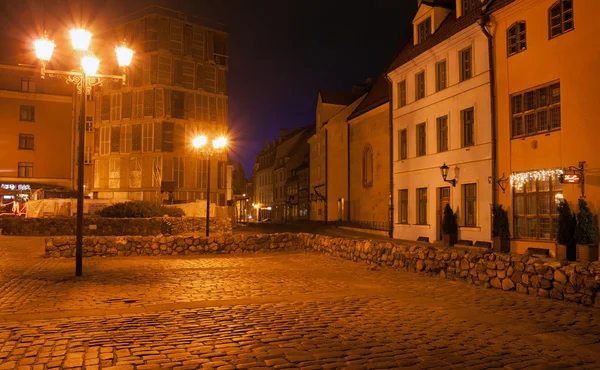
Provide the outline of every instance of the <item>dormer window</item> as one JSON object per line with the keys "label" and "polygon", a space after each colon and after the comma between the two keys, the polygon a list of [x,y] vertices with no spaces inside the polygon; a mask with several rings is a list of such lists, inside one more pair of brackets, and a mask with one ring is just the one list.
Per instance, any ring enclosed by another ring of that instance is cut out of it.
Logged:
{"label": "dormer window", "polygon": [[423,42],[428,39],[431,35],[431,16],[424,21],[418,24],[417,28],[418,36],[418,42],[419,44]]}
{"label": "dormer window", "polygon": [[478,8],[477,4],[480,0],[461,0],[462,2],[462,15],[466,15],[474,11]]}

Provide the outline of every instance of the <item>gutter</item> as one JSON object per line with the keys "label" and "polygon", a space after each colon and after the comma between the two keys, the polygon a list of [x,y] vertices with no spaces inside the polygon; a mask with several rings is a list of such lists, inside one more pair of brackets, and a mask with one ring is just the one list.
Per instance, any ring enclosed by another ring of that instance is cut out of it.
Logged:
{"label": "gutter", "polygon": [[388,154],[389,162],[389,204],[388,206],[389,210],[388,219],[389,223],[388,232],[389,239],[393,239],[394,224],[393,220],[394,212],[394,201],[393,192],[394,188],[393,179],[393,89],[392,82],[386,72],[385,77],[388,82],[389,110],[389,124],[388,122],[389,130],[389,156]]}
{"label": "gutter", "polygon": [[493,0],[488,0],[482,7],[482,13],[481,17],[477,22],[480,26],[482,31],[487,38],[488,42],[489,74],[490,72],[490,89],[491,125],[491,138],[492,144],[491,163],[492,206],[492,210],[494,209],[497,203],[497,194],[496,187],[497,181],[496,177],[497,155],[497,137],[496,126],[497,128],[496,115],[497,108],[496,105],[496,94],[495,67],[494,60],[493,37],[488,27],[490,26],[490,17],[488,7]]}
{"label": "gutter", "polygon": [[350,222],[350,188],[351,184],[350,177],[351,172],[350,167],[350,125],[349,120],[346,120],[347,128],[347,201],[344,207],[342,217],[343,222],[343,217],[347,215],[347,219],[345,221]]}
{"label": "gutter", "polygon": [[325,225],[327,225],[328,221],[328,189],[329,185],[328,180],[328,131],[329,130],[325,129],[325,162],[325,198],[324,205],[325,221]]}

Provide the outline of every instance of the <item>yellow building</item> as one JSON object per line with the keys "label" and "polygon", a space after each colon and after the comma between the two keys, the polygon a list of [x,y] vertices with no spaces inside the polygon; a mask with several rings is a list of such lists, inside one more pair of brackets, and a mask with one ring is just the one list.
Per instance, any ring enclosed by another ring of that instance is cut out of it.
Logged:
{"label": "yellow building", "polygon": [[[128,74],[127,84],[108,83],[95,95],[96,107],[94,117],[94,177],[93,190],[95,198],[135,199],[154,200],[163,198],[160,191],[172,187],[175,202],[187,202],[205,198],[208,176],[208,158],[196,152],[191,143],[193,137],[201,133],[211,137],[226,134],[228,129],[228,103],[226,78],[228,67],[228,35],[216,26],[208,26],[188,20],[185,14],[157,7],[151,7],[142,13],[135,14],[107,32],[102,37],[107,48],[99,50],[101,55],[109,55],[114,47],[125,39],[136,53]],[[227,154],[225,152],[211,156],[210,201],[220,206],[226,206],[227,186]],[[102,71],[107,73],[119,71]]]}
{"label": "yellow building", "polygon": [[311,200],[310,221],[348,221],[347,209],[348,193],[348,129],[347,118],[364,98],[364,92],[358,88],[351,92],[343,92],[327,90],[320,90],[318,97],[316,111],[316,132],[308,141],[310,148],[310,184]]}
{"label": "yellow building", "polygon": [[[581,0],[517,0],[510,5],[492,14],[491,23],[495,25],[494,35],[498,113],[497,175],[500,181],[497,201],[509,210],[512,240],[511,251],[522,253],[529,247],[545,248],[554,254],[557,223],[556,200],[564,197],[575,208],[579,197],[585,192],[586,199],[595,215],[600,211],[600,183],[598,175],[600,168],[600,157],[598,153],[598,126],[594,108],[597,103],[596,82],[600,80],[598,65],[600,49],[594,41],[597,37],[597,16],[600,12],[600,2]],[[566,167],[577,166],[584,161],[584,185],[560,184],[557,174]]]}
{"label": "yellow building", "polygon": [[349,134],[349,217],[351,225],[360,227],[385,231],[389,231],[390,171],[390,140],[389,85],[383,74],[375,83],[367,95],[348,118]]}
{"label": "yellow building", "polygon": [[0,192],[6,201],[18,193],[30,194],[35,193],[34,198],[43,197],[43,192],[35,192],[41,190],[48,191],[48,196],[55,191],[72,190],[76,188],[76,165],[74,153],[73,86],[66,84],[63,80],[48,78],[40,79],[40,68],[1,64],[0,69],[0,129],[2,133],[0,137]]}

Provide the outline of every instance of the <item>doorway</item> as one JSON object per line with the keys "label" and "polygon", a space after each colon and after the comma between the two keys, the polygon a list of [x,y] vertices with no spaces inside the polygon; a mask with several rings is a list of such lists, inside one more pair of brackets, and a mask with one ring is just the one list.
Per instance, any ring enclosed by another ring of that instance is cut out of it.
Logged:
{"label": "doorway", "polygon": [[443,240],[443,229],[442,227],[443,223],[443,219],[444,209],[446,205],[450,203],[450,187],[442,187],[438,189],[438,196],[439,200],[438,203],[437,216],[437,220],[438,240]]}

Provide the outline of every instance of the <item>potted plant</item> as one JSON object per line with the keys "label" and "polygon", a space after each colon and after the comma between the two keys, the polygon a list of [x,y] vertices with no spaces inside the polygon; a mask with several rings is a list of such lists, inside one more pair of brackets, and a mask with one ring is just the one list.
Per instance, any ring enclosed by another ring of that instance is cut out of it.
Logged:
{"label": "potted plant", "polygon": [[510,234],[508,216],[507,211],[503,209],[503,205],[496,205],[493,209],[492,219],[493,224],[492,225],[493,250],[498,253],[510,253]]}
{"label": "potted plant", "polygon": [[576,256],[576,245],[575,240],[576,218],[573,214],[567,201],[563,199],[559,202],[557,210],[558,210],[558,224],[556,250],[556,258],[559,260],[575,260]]}
{"label": "potted plant", "polygon": [[578,206],[579,210],[577,217],[577,223],[575,231],[576,253],[576,257],[578,261],[587,262],[598,261],[598,251],[597,238],[598,230],[595,219],[585,199],[583,198],[579,198]]}
{"label": "potted plant", "polygon": [[450,205],[448,203],[445,205],[442,225],[443,241],[445,246],[452,246],[457,243],[458,237],[458,227],[455,213],[453,211]]}

